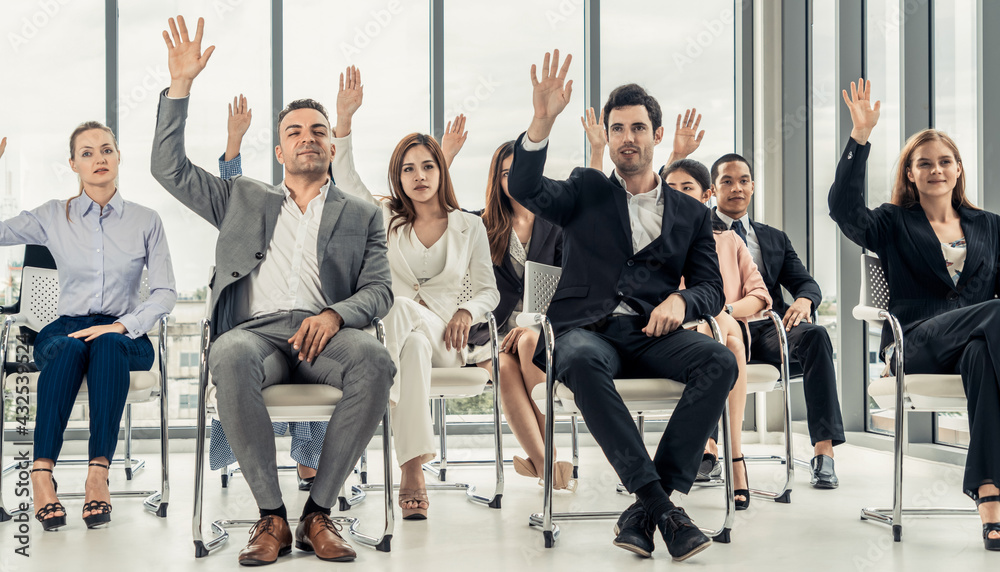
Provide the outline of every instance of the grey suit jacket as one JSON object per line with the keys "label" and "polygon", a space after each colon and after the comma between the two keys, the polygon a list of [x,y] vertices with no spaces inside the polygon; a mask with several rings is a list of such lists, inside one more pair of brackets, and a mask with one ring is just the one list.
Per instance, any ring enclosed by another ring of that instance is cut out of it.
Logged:
{"label": "grey suit jacket", "polygon": [[[192,164],[185,154],[184,131],[189,99],[169,99],[165,90],[161,93],[151,160],[151,174],[172,196],[220,230],[216,248],[215,271],[211,279],[212,299],[211,327],[213,339],[248,319],[247,278],[261,262],[273,235],[280,208],[285,196],[281,188],[243,176],[224,180]],[[344,327],[361,328],[368,326],[374,318],[385,316],[392,304],[391,280],[382,214],[376,207],[346,194],[331,184],[321,218],[317,248],[321,283],[328,307],[343,317]]]}

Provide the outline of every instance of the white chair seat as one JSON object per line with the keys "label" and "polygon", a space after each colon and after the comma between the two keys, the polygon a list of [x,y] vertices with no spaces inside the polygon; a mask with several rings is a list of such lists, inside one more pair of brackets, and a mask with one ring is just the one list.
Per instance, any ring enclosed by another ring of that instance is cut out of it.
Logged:
{"label": "white chair seat", "polygon": [[[160,376],[158,371],[138,371],[130,372],[130,385],[126,403],[139,403],[155,400],[160,386]],[[40,372],[32,372],[23,375],[28,376],[30,393],[36,395]],[[15,391],[17,375],[9,375],[4,379],[5,391]],[[87,379],[85,374],[77,400],[84,403],[88,392]]]}
{"label": "white chair seat", "polygon": [[[614,379],[615,388],[631,412],[643,412],[665,410],[674,408],[682,395],[685,387],[682,383],[671,380],[659,378],[638,378],[634,379]],[[555,406],[555,412],[562,415],[582,414],[575,403],[573,392],[563,383],[556,381],[555,386],[556,401]],[[545,384],[540,382],[532,391],[532,398],[538,405],[540,409],[544,411],[546,397]]]}
{"label": "white chair seat", "polygon": [[[904,380],[906,387],[906,394],[909,398],[914,408],[941,411],[965,411],[967,407],[967,401],[962,381],[960,375],[942,374],[906,374]],[[870,383],[868,388],[869,394],[880,407],[887,409],[895,409],[895,400],[896,378],[893,376],[880,378]]]}
{"label": "white chair seat", "polygon": [[325,384],[276,384],[263,389],[262,395],[272,422],[288,421],[328,421],[335,407],[342,398],[343,394],[341,390]]}
{"label": "white chair seat", "polygon": [[749,364],[747,367],[747,375],[748,379],[747,390],[747,394],[773,391],[780,388],[780,381],[781,375],[778,369],[772,365],[768,364]]}
{"label": "white chair seat", "polygon": [[465,367],[461,368],[432,368],[430,398],[448,398],[473,397],[482,394],[490,378],[489,372],[482,367]]}

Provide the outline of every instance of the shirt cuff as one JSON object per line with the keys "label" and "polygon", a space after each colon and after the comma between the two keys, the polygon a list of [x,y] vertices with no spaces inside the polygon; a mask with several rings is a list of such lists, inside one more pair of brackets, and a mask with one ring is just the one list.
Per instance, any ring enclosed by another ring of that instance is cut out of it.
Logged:
{"label": "shirt cuff", "polygon": [[120,323],[126,328],[126,334],[130,339],[135,339],[146,333],[141,331],[141,327],[138,320],[134,315],[129,314],[121,317],[115,322]]}
{"label": "shirt cuff", "polygon": [[529,151],[538,151],[543,149],[547,146],[549,137],[547,137],[540,142],[532,142],[528,137],[526,133],[522,140],[522,146],[524,150]]}
{"label": "shirt cuff", "polygon": [[239,154],[230,161],[224,161],[225,153],[219,157],[219,169],[221,178],[226,180],[242,175],[241,160],[241,154]]}

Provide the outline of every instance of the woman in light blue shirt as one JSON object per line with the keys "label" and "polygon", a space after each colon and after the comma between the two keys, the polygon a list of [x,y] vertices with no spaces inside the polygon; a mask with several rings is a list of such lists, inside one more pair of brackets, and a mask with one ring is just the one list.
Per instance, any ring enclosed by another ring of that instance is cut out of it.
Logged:
{"label": "woman in light blue shirt", "polygon": [[[176,296],[171,259],[160,218],[155,211],[123,199],[117,188],[120,154],[112,131],[97,121],[81,124],[70,137],[70,165],[80,178],[80,194],[67,200],[54,200],[0,223],[0,245],[33,244],[47,246],[57,263],[60,288],[58,311],[60,317],[41,330],[35,339],[34,356],[39,372],[32,480],[36,517],[47,531],[66,525],[65,508],[58,502],[52,470],[62,446],[63,434],[85,374],[87,378],[90,412],[89,462],[83,518],[89,529],[109,522],[111,510],[107,474],[117,443],[118,431],[129,387],[129,371],[150,370],[154,359],[153,347],[145,333],[175,306]],[[149,298],[140,303],[140,284],[143,267],[148,268]]]}

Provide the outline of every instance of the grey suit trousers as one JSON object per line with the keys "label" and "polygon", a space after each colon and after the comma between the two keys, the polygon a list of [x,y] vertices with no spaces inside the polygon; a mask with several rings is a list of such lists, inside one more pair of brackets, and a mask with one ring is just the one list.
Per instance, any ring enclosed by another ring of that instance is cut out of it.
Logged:
{"label": "grey suit trousers", "polygon": [[221,423],[259,508],[275,509],[283,504],[277,473],[276,450],[271,422],[262,398],[262,389],[277,383],[325,383],[343,391],[343,397],[331,416],[328,429],[329,438],[324,440],[317,473],[311,492],[314,502],[324,507],[332,507],[343,484],[370,440],[385,411],[395,369],[387,351],[372,335],[350,328],[341,329],[311,363],[300,361],[288,341],[311,313],[293,310],[249,320],[222,334],[210,347],[209,365],[213,381],[217,387],[218,411]]}

